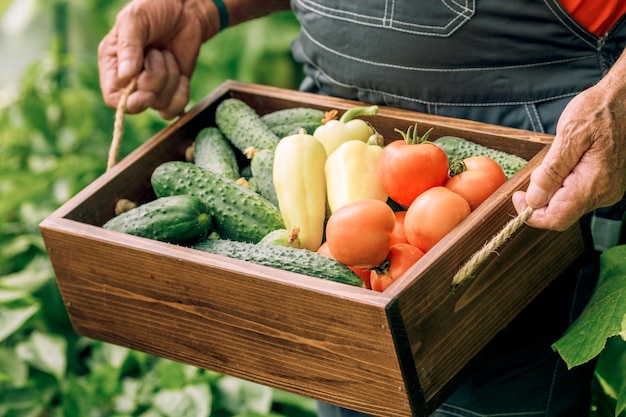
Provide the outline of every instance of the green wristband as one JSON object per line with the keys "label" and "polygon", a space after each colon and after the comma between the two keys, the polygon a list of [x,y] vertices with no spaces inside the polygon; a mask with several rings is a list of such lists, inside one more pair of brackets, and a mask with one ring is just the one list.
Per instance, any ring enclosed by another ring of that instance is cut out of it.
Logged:
{"label": "green wristband", "polygon": [[228,28],[229,24],[229,16],[228,11],[225,5],[222,0],[213,0],[214,3],[218,10],[219,17],[220,23],[220,31],[222,31],[227,28]]}

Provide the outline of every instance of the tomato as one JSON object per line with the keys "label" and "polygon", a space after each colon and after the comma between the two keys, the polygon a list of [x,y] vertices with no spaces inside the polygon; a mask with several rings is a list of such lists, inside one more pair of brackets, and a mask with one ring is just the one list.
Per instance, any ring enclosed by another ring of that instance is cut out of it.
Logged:
{"label": "tomato", "polygon": [[408,243],[408,242],[404,228],[404,222],[406,211],[398,211],[394,212],[395,216],[395,223],[394,228],[392,232],[390,245],[398,243]]}
{"label": "tomato", "polygon": [[324,256],[334,259],[334,258],[328,247],[328,243],[327,242],[323,242],[318,249],[317,252],[318,253]]}
{"label": "tomato", "polygon": [[407,138],[408,131],[404,140],[395,140],[384,147],[379,158],[377,168],[383,187],[391,199],[404,207],[408,207],[418,195],[430,188],[444,184],[448,176],[448,161],[447,156],[441,148],[429,142],[422,142],[414,143]]}
{"label": "tomato", "polygon": [[382,292],[394,281],[403,274],[420,259],[424,256],[424,252],[418,248],[408,243],[400,243],[391,246],[386,261],[378,267],[374,268],[370,271],[370,284],[372,290]]}
{"label": "tomato", "polygon": [[430,189],[419,195],[407,210],[404,223],[406,235],[409,243],[419,248],[425,252],[429,250],[471,213],[469,204],[462,196],[443,186],[438,186]]}
{"label": "tomato", "polygon": [[[351,270],[363,280],[366,288],[369,289],[370,287],[370,268],[359,268],[351,266],[346,266]],[[318,248],[317,252],[322,255],[326,256],[330,258],[335,259],[330,250],[327,242],[323,242],[319,249]]]}
{"label": "tomato", "polygon": [[468,202],[472,211],[474,210],[500,187],[506,180],[505,173],[497,162],[491,158],[486,156],[473,156],[463,160],[464,170],[457,174],[452,176],[446,181],[445,186],[464,197]]}
{"label": "tomato", "polygon": [[389,251],[390,241],[395,222],[395,217],[392,208],[384,202],[374,199],[363,199],[344,205],[331,214],[326,224],[326,240],[328,247],[334,258],[340,262],[353,267],[364,268],[374,267],[384,261]]}

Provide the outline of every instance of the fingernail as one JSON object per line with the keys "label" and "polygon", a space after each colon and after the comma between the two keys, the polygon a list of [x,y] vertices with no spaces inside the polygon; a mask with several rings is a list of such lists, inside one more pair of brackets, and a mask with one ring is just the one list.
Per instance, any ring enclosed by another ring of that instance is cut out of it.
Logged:
{"label": "fingernail", "polygon": [[534,208],[544,207],[548,202],[550,197],[546,190],[533,183],[530,183],[526,193],[526,200],[529,205]]}

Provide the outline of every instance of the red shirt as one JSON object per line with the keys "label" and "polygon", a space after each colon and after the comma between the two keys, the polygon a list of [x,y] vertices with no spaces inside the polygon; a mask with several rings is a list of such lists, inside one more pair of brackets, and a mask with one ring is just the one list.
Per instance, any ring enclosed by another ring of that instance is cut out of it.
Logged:
{"label": "red shirt", "polygon": [[575,19],[589,31],[597,36],[603,36],[626,12],[626,0],[559,0],[563,6]]}

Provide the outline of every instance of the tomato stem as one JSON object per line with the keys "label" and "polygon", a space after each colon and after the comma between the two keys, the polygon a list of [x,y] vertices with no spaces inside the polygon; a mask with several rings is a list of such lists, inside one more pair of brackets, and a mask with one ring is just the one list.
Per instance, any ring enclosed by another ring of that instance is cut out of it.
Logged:
{"label": "tomato stem", "polygon": [[450,161],[449,166],[449,173],[450,177],[452,177],[458,175],[467,170],[467,167],[465,163],[462,158],[456,157],[455,157]]}
{"label": "tomato stem", "polygon": [[430,143],[428,139],[433,129],[432,127],[421,136],[418,133],[417,129],[418,123],[409,127],[406,132],[402,131],[398,129],[393,129],[397,132],[400,133],[403,138],[407,144],[415,144]]}

